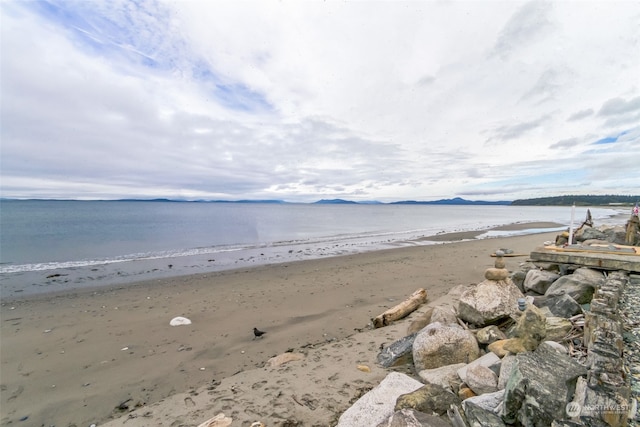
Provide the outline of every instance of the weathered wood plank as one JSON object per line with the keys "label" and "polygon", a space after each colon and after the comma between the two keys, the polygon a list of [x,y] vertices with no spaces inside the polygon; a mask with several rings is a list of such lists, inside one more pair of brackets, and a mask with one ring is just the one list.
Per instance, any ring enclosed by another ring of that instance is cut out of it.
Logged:
{"label": "weathered wood plank", "polygon": [[533,262],[537,261],[552,262],[562,264],[573,264],[600,269],[609,270],[622,270],[632,272],[640,272],[640,258],[636,255],[627,255],[606,253],[602,252],[574,251],[562,251],[545,247],[540,247],[531,252],[530,258]]}
{"label": "weathered wood plank", "polygon": [[640,247],[620,245],[608,245],[595,244],[587,246],[578,245],[558,246],[552,245],[543,247],[545,250],[549,250],[555,252],[574,252],[589,253],[602,254],[625,255],[632,255],[630,256],[640,255]]}

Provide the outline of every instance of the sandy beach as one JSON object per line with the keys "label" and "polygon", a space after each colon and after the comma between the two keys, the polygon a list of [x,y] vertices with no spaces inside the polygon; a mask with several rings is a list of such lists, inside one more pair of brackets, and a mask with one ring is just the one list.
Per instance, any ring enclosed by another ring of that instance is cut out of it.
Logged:
{"label": "sandy beach", "polygon": [[[555,237],[555,232],[502,238],[447,242],[451,240],[473,239],[478,233],[462,233],[432,237],[441,244],[412,246],[360,254],[271,265],[199,275],[155,280],[128,285],[3,300],[1,308],[1,348],[0,383],[1,425],[64,426],[114,425],[197,425],[221,411],[235,419],[233,425],[247,425],[256,420],[269,425],[330,425],[335,414],[344,411],[355,397],[378,382],[387,373],[374,364],[379,347],[405,335],[406,321],[378,330],[370,330],[370,319],[407,297],[418,288],[425,288],[431,305],[456,285],[481,282],[485,269],[493,264],[490,254],[503,247],[523,255]],[[306,358],[275,369],[263,366],[269,358],[288,351],[300,353]],[[190,318],[192,325],[172,327],[168,324],[176,315]],[[507,268],[514,270],[526,257],[507,258]],[[554,227],[558,224],[517,224],[511,228]],[[268,332],[262,339],[253,339],[253,326]],[[356,368],[365,364],[372,372]]]}

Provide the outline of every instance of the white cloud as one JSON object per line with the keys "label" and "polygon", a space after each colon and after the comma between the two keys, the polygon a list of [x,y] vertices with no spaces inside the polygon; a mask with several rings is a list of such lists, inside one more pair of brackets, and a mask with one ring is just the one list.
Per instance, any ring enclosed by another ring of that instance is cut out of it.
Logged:
{"label": "white cloud", "polygon": [[[637,159],[640,86],[639,33],[640,5],[632,2],[350,2],[47,2],[2,2],[2,197],[101,197],[276,198],[309,202],[326,196],[366,200],[431,199],[461,195],[484,195],[492,199],[533,197],[563,190],[562,185],[591,194],[633,192],[640,172],[630,159]],[[556,175],[559,160],[589,170],[578,178],[581,186]],[[594,149],[593,142],[620,135],[616,143]]]}

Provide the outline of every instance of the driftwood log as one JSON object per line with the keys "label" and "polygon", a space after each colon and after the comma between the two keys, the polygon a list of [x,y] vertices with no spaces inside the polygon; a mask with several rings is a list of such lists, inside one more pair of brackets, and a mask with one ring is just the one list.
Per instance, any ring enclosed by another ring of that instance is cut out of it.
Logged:
{"label": "driftwood log", "polygon": [[401,319],[417,309],[422,304],[427,300],[427,295],[426,290],[420,288],[413,293],[409,298],[397,305],[387,310],[373,319],[374,328],[379,328],[388,325],[394,321]]}

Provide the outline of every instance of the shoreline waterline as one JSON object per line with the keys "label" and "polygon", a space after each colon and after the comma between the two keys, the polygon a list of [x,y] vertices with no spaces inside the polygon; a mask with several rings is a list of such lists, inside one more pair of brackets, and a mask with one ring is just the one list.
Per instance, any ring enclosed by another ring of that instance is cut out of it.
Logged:
{"label": "shoreline waterline", "polygon": [[439,245],[445,243],[498,238],[555,232],[566,229],[563,224],[548,222],[519,222],[485,229],[437,233],[433,235],[409,240],[391,240],[373,245],[360,244],[356,241],[340,242],[330,240],[322,244],[306,242],[291,242],[278,244],[175,256],[163,256],[105,262],[97,262],[85,265],[48,269],[42,269],[0,274],[0,296],[3,302],[31,297],[99,289],[111,286],[125,286],[147,281],[177,278],[194,275],[203,275],[250,268],[324,258],[330,258],[412,246]]}

